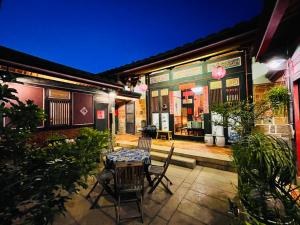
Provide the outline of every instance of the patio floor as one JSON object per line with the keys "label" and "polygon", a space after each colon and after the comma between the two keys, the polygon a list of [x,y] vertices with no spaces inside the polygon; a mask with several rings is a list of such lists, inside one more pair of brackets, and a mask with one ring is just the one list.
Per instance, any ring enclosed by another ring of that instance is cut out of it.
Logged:
{"label": "patio floor", "polygon": [[[198,166],[194,169],[191,169],[170,165],[167,175],[173,183],[171,190],[175,193],[172,195],[167,194],[160,185],[152,194],[147,194],[148,187],[147,185],[144,200],[144,224],[159,225],[171,224],[188,225],[200,224],[227,225],[230,223],[230,218],[227,214],[228,208],[228,198],[234,198],[236,194],[237,175],[235,173]],[[70,201],[66,204],[67,212],[65,217],[61,215],[57,217],[54,223],[56,225],[104,225],[115,224],[115,212],[114,207],[110,207],[90,209],[91,203],[85,197],[89,189],[87,190],[82,190],[78,195],[74,195]],[[121,215],[132,215],[137,212],[134,204],[122,208]],[[103,197],[99,200],[99,204],[104,206],[112,203]],[[139,218],[122,224],[142,224]],[[153,164],[159,164],[157,161]],[[91,196],[95,197],[97,193]],[[91,188],[93,182],[91,180]],[[99,193],[100,187],[97,191]]]}

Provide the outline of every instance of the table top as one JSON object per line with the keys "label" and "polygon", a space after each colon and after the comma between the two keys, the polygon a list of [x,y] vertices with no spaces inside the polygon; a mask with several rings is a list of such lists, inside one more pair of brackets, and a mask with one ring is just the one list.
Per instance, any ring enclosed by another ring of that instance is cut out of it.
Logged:
{"label": "table top", "polygon": [[143,162],[146,164],[151,164],[150,155],[151,154],[147,151],[142,149],[125,149],[113,152],[112,152],[107,155],[107,160],[110,161],[117,162],[115,161],[119,161],[134,162],[132,161],[139,162]]}

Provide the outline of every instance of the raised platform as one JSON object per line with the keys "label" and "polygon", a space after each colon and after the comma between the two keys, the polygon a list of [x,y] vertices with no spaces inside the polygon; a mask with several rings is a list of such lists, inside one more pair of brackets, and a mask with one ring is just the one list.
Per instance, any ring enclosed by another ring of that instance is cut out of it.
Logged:
{"label": "raised platform", "polygon": [[[234,171],[234,168],[232,164],[232,159],[228,152],[224,152],[224,154],[220,154],[207,151],[207,146],[203,145],[199,145],[199,149],[190,149],[190,147],[193,143],[190,144],[186,141],[186,148],[182,148],[182,143],[177,146],[177,141],[175,141],[175,148],[171,163],[176,165],[191,168],[195,168],[196,164],[199,165],[227,171]],[[159,161],[163,161],[166,157],[171,147],[167,146],[152,144],[152,148],[151,153],[153,159]],[[129,141],[125,140],[117,140],[117,145],[122,147],[133,148],[137,146],[137,142],[132,140]],[[168,145],[172,144],[168,141]],[[215,146],[211,148],[216,148]],[[203,150],[200,149],[203,147]]]}

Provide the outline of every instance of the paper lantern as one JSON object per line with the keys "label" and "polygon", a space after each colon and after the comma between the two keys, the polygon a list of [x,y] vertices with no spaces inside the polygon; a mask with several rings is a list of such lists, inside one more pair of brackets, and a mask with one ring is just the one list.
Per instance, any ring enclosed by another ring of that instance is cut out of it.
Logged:
{"label": "paper lantern", "polygon": [[139,87],[138,87],[141,92],[143,92],[147,91],[148,87],[146,84],[140,84]]}
{"label": "paper lantern", "polygon": [[226,71],[224,67],[220,66],[216,66],[218,67],[214,67],[212,70],[212,77],[216,79],[220,79],[222,78],[226,75]]}

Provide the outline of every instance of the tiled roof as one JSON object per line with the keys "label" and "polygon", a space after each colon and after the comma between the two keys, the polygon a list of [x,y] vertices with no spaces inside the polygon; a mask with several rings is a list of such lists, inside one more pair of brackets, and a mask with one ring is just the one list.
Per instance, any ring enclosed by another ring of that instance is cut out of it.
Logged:
{"label": "tiled roof", "polygon": [[203,38],[198,39],[194,41],[173,49],[153,56],[128,64],[96,74],[100,76],[110,76],[122,71],[136,67],[144,65],[160,60],[164,59],[186,52],[202,47],[206,46],[225,39],[231,37],[244,33],[255,30],[257,26],[258,17],[254,17],[251,21],[244,22],[237,24],[233,27],[225,29],[219,32],[211,34]]}

